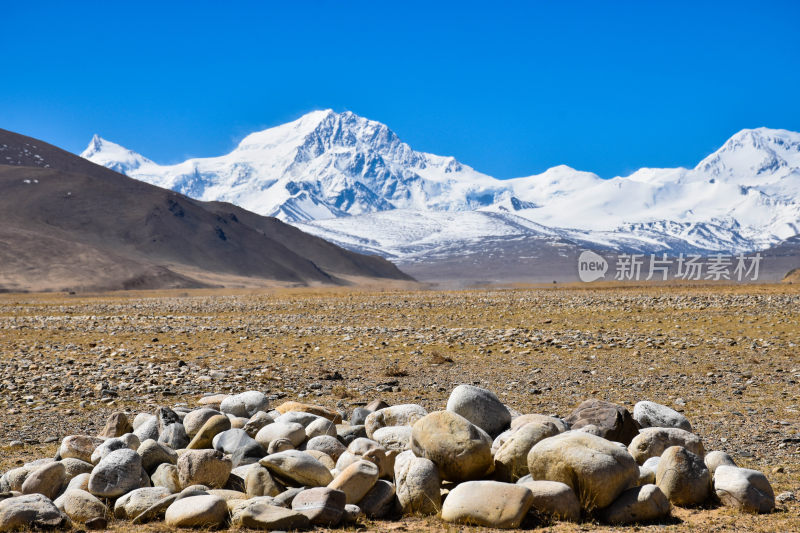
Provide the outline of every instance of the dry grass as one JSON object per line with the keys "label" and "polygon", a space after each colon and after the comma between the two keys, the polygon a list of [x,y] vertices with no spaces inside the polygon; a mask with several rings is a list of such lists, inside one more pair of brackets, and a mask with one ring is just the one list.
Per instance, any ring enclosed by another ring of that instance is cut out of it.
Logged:
{"label": "dry grass", "polygon": [[[27,433],[58,437],[93,425],[96,431],[112,409],[151,410],[159,403],[195,402],[201,392],[261,389],[280,398],[275,403],[293,399],[346,409],[379,396],[390,403],[418,402],[430,410],[444,408],[450,390],[459,383],[475,383],[492,389],[517,411],[565,415],[582,400],[591,397],[628,405],[647,399],[671,405],[687,415],[709,449],[726,449],[743,465],[765,471],[777,492],[793,491],[800,496],[800,443],[790,440],[800,435],[800,286],[796,285],[526,288],[443,292],[425,291],[328,289],[144,292],[70,296],[57,294],[0,295],[0,364],[28,359],[35,366],[20,372],[27,377],[45,374],[56,361],[74,360],[75,375],[56,379],[74,382],[74,393],[56,396],[41,392],[53,378],[17,383],[17,391],[0,386],[0,445]],[[771,515],[747,516],[724,508],[697,510],[676,509],[674,523],[614,529],[592,523],[544,525],[542,531],[800,531],[800,505],[794,501]],[[478,531],[483,529],[448,526],[433,518],[411,518],[396,522],[367,522],[366,531]],[[0,447],[0,470],[55,453],[55,444],[35,444],[18,451]],[[173,396],[147,390],[118,369],[138,360],[156,365],[159,371],[147,376],[146,385],[171,389]],[[120,390],[111,406],[101,404],[92,388],[98,378]],[[176,363],[180,360],[197,376],[223,371],[225,378],[182,380]],[[114,524],[115,531],[134,531],[130,525]],[[164,531],[162,525],[135,530]],[[21,399],[32,394],[31,404]]]}

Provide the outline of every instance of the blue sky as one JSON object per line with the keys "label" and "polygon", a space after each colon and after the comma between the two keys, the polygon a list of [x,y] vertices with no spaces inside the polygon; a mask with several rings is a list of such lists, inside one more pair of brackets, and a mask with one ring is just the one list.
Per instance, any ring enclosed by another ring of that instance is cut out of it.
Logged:
{"label": "blue sky", "polygon": [[800,131],[800,2],[412,2],[327,2],[15,2],[4,5],[0,47],[4,54],[0,77],[0,127],[40,138],[79,153],[95,132],[162,163],[226,153],[247,133],[285,122],[313,109],[348,110],[385,123],[415,149],[455,157],[480,171],[503,178],[535,174],[560,163],[606,176],[625,175],[642,166],[692,166],[741,128],[764,126]]}

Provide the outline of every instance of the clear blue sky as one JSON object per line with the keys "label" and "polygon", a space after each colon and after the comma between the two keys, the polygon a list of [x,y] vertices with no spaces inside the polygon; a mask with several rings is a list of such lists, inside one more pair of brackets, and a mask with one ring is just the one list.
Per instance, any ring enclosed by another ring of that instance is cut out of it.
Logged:
{"label": "clear blue sky", "polygon": [[0,127],[31,135],[79,153],[95,132],[162,163],[226,153],[248,132],[286,122],[314,109],[348,110],[385,123],[414,148],[456,158],[484,172],[503,178],[533,174],[562,163],[606,177],[625,175],[642,166],[692,166],[741,128],[764,126],[800,131],[800,2],[647,2],[396,2],[304,1],[272,2],[6,2],[1,9]]}

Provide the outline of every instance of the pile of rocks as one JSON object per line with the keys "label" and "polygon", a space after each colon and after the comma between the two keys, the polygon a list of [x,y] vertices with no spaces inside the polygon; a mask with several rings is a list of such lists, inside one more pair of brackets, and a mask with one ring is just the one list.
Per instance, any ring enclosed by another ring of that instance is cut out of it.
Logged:
{"label": "pile of rocks", "polygon": [[349,423],[341,422],[344,414],[316,405],[288,401],[271,410],[267,396],[257,391],[204,397],[195,409],[162,407],[155,413],[140,413],[131,420],[124,412],[112,414],[99,436],[73,435],[63,438],[56,458],[38,460],[4,473],[0,481],[0,532],[23,527],[60,527],[77,521],[89,528],[106,528],[112,518],[140,523],[161,520],[174,527],[238,527],[285,530],[353,523],[362,518],[395,518],[407,514],[440,514],[443,521],[506,528],[518,528],[523,521],[598,520],[614,525],[667,519],[673,506],[697,506],[716,502],[748,512],[770,512],[776,502],[770,483],[761,472],[737,467],[732,458],[722,451],[707,452],[687,419],[672,409],[652,402],[639,402],[631,413],[622,406],[595,400],[584,401],[565,419],[537,414],[518,414],[507,408],[491,391],[463,384],[452,391],[445,410],[430,413],[416,403],[390,406],[378,400],[349,414]]}

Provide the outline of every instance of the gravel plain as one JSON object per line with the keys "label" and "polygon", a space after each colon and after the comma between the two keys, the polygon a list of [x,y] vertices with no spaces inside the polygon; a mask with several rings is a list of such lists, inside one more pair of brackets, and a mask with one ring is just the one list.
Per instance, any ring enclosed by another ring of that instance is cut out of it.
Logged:
{"label": "gravel plain", "polygon": [[[348,411],[379,397],[390,404],[417,402],[429,410],[443,409],[451,389],[463,382],[494,390],[507,406],[523,412],[567,416],[583,399],[596,398],[632,407],[640,399],[666,404],[687,416],[709,450],[720,449],[732,454],[739,464],[766,472],[777,494],[791,492],[800,499],[800,292],[797,285],[699,286],[524,288],[464,291],[319,289],[113,293],[93,295],[41,294],[0,294],[0,472],[37,457],[53,456],[60,438],[73,433],[97,434],[112,411],[152,412],[160,405],[195,405],[203,394],[260,389],[276,404],[292,399]],[[726,509],[676,509],[674,523],[642,527],[657,530],[800,530],[800,503],[789,498],[770,516],[744,516]],[[443,526],[436,520],[409,518],[397,523],[366,523],[367,530],[437,530]],[[598,524],[557,524],[555,531],[603,530]]]}

